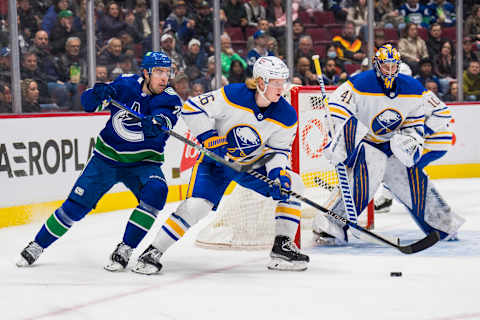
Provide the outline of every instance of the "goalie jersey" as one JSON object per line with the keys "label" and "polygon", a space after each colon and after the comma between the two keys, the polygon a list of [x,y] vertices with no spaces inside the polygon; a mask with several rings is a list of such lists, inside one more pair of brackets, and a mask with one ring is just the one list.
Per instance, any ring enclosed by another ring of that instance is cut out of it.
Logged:
{"label": "goalie jersey", "polygon": [[289,164],[289,159],[292,143],[296,134],[297,126],[297,115],[295,110],[282,96],[277,103],[272,103],[263,110],[258,107],[255,101],[255,90],[251,90],[244,83],[234,83],[222,88],[187,100],[183,106],[182,115],[188,126],[196,136],[210,130],[215,129],[220,136],[225,136],[227,140],[227,158],[246,164],[259,158],[267,153],[275,153],[274,157],[266,164],[267,172],[273,168],[279,167],[286,168]]}
{"label": "goalie jersey", "polygon": [[[168,135],[159,135],[154,138],[144,138],[140,120],[131,116],[125,111],[118,108],[111,104],[105,104],[98,107],[97,111],[101,111],[108,107],[111,112],[110,117],[97,138],[94,151],[95,154],[117,165],[134,165],[139,162],[163,163],[164,159],[163,151]],[[181,100],[172,87],[168,87],[159,95],[149,95],[142,92],[143,77],[131,74],[120,75],[111,85],[116,89],[116,100],[145,115],[158,115],[166,119],[171,129],[176,124],[181,107]],[[81,102],[93,104],[96,100],[91,89],[85,91],[86,98]]]}

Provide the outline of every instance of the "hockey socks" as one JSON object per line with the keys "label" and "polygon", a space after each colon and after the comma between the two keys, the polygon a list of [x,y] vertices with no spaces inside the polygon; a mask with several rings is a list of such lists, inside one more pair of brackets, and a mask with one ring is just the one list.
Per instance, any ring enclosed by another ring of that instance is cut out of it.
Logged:
{"label": "hockey socks", "polygon": [[152,207],[147,205],[141,202],[133,211],[131,215],[127,224],[123,239],[123,242],[132,248],[136,248],[141,241],[146,235],[153,225],[155,221],[158,211]]}
{"label": "hockey socks", "polygon": [[49,217],[35,237],[35,242],[39,244],[42,248],[46,248],[59,238],[65,234],[70,228],[74,222],[64,211],[63,207],[60,207]]}
{"label": "hockey socks", "polygon": [[165,224],[161,228],[161,229],[158,233],[153,243],[153,246],[158,249],[162,252],[164,252],[172,245],[181,238],[190,227],[190,226],[183,218],[173,212],[170,217],[166,220]]}

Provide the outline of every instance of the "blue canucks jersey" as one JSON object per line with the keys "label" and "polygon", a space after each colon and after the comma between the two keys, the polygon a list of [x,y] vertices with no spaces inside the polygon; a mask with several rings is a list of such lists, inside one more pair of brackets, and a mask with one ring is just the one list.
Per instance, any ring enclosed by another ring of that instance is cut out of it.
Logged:
{"label": "blue canucks jersey", "polygon": [[[161,163],[165,160],[163,154],[165,143],[169,136],[161,134],[154,138],[144,137],[140,120],[130,116],[127,112],[112,105],[113,104],[99,106],[98,111],[108,107],[112,111],[109,119],[97,138],[94,153],[99,156],[118,165],[134,165],[140,162]],[[171,129],[176,124],[182,104],[180,99],[172,87],[168,87],[161,93],[157,95],[150,95],[143,93],[142,88],[144,78],[137,75],[124,74],[120,76],[110,85],[114,87],[117,93],[115,99],[123,104],[144,115],[159,115],[166,120]],[[97,100],[93,93],[92,89],[88,89],[84,94],[83,102],[89,104],[96,104]]]}

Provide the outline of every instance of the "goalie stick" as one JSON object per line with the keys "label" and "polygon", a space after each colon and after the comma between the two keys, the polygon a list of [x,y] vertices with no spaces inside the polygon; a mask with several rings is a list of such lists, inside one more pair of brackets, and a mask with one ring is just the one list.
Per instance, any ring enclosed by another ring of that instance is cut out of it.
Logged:
{"label": "goalie stick", "polygon": [[[411,244],[402,246],[398,243],[395,243],[360,226],[337,214],[332,211],[327,209],[313,201],[298,194],[291,190],[281,188],[281,192],[285,193],[319,210],[323,213],[346,225],[347,225],[373,238],[382,243],[395,248],[403,253],[408,254],[419,252],[432,246],[439,241],[440,236],[438,232],[434,231],[424,238]],[[256,171],[252,170],[252,165],[246,166],[233,162],[227,161],[200,145],[199,145],[177,133],[169,129],[159,126],[164,132],[202,152],[216,161],[238,172],[245,172],[254,177],[263,181],[271,186],[277,185],[275,181]],[[133,110],[129,107],[112,99],[110,102],[115,106],[127,112],[138,119],[142,119],[143,115]],[[265,156],[253,164],[255,165],[266,163],[269,159],[264,159],[268,156]]]}

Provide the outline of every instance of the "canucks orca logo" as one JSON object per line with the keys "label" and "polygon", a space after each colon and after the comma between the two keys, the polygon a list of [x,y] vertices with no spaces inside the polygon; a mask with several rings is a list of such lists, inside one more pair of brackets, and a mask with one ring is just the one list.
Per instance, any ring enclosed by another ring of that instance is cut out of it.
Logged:
{"label": "canucks orca logo", "polygon": [[226,134],[226,138],[228,143],[228,153],[232,156],[236,158],[242,158],[246,157],[252,153],[260,147],[262,143],[260,136],[257,131],[253,128],[247,125],[239,125],[234,127]]}
{"label": "canucks orca logo", "polygon": [[384,135],[390,133],[399,127],[403,120],[402,115],[398,111],[394,109],[388,108],[379,113],[372,121],[372,131],[377,135]]}

